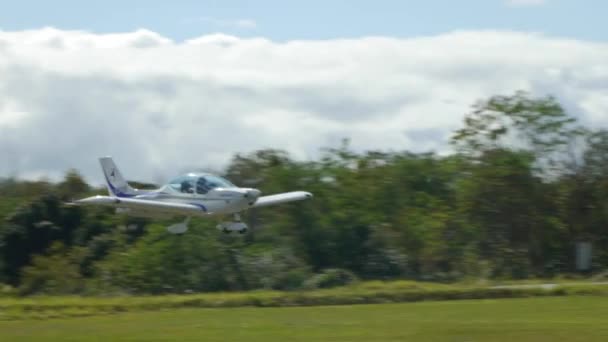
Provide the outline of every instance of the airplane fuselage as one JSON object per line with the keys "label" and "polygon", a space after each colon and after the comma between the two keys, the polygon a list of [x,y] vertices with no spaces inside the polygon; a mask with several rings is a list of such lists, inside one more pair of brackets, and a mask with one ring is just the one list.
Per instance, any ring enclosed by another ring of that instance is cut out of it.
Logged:
{"label": "airplane fuselage", "polygon": [[194,205],[200,208],[202,215],[217,214],[231,214],[240,212],[252,206],[261,194],[260,190],[248,188],[216,188],[210,191],[206,194],[188,193],[184,193],[176,192],[167,185],[157,190],[136,195],[130,198],[136,199],[172,203],[181,203]]}

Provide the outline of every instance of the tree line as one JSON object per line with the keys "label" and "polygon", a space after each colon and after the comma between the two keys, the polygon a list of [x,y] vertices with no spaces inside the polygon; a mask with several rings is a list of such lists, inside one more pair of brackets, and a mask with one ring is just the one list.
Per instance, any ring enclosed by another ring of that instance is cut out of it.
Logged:
{"label": "tree line", "polygon": [[575,273],[575,242],[586,241],[593,243],[592,271],[602,271],[608,264],[608,131],[584,127],[551,96],[538,97],[522,92],[491,97],[475,103],[450,141],[455,153],[447,154],[375,151],[355,152],[345,139],[341,145],[324,149],[318,161],[297,161],[280,149],[267,149],[233,157],[224,175],[239,186],[257,187],[267,194],[303,188],[315,195],[312,200],[265,209],[248,210],[245,217],[252,229],[246,236],[225,235],[216,230],[217,219],[193,219],[189,233],[173,236],[164,229],[170,222],[115,215],[110,208],[84,208],[63,205],[67,200],[105,191],[91,187],[72,169],[60,183],[6,179],[0,181],[0,282],[13,286],[22,294],[173,293],[244,290],[265,288],[286,290],[335,286],[359,279],[409,279],[446,282],[467,279],[522,279]]}

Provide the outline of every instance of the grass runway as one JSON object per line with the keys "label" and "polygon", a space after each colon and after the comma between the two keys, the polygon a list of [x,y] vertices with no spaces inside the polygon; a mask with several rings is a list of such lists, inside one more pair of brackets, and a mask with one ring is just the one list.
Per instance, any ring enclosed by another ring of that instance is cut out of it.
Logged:
{"label": "grass runway", "polygon": [[245,341],[469,341],[608,341],[608,297],[555,297],[518,299],[476,300],[340,306],[273,308],[178,309],[155,312],[140,312],[88,317],[41,320],[21,320],[0,322],[0,336],[3,341]]}

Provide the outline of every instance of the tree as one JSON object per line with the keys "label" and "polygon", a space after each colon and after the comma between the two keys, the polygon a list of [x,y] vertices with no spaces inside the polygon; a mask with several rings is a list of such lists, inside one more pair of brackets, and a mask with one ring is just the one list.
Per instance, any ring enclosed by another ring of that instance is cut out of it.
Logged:
{"label": "tree", "polygon": [[41,293],[54,295],[65,294],[74,294],[79,293],[85,289],[84,279],[81,274],[78,266],[79,252],[82,253],[82,250],[66,248],[61,242],[55,242],[44,255],[37,255],[33,256],[31,265],[24,267],[19,292],[25,295],[37,293]]}
{"label": "tree", "polygon": [[57,185],[57,192],[59,196],[62,200],[72,200],[80,195],[84,194],[90,190],[89,186],[83,179],[79,173],[75,170],[71,168],[66,174],[63,181]]}
{"label": "tree", "polygon": [[[463,128],[456,131],[452,138],[452,143],[463,156],[471,161],[460,193],[463,197],[459,200],[466,221],[484,234],[480,240],[482,255],[494,260],[494,271],[498,274],[510,273],[509,276],[526,276],[527,272],[542,274],[567,265],[570,256],[568,239],[573,237],[567,233],[567,225],[576,231],[582,222],[573,218],[572,208],[580,207],[573,198],[583,199],[584,187],[567,185],[567,177],[578,184],[570,166],[579,159],[574,152],[575,146],[588,132],[577,125],[576,120],[568,115],[553,96],[533,97],[528,93],[520,91],[510,96],[494,96],[475,105],[472,112],[466,115]],[[561,184],[564,191],[556,191],[556,184]],[[570,212],[565,215],[559,213],[558,208]]]}
{"label": "tree", "polygon": [[570,142],[575,138],[584,134],[584,130],[576,124],[575,118],[569,116],[553,96],[535,97],[523,91],[518,91],[512,96],[494,96],[473,106],[473,111],[465,116],[464,127],[456,131],[452,138],[452,142],[460,152],[474,158],[479,158],[488,150],[503,148],[515,150],[529,151],[534,156],[537,170],[546,173],[559,172],[566,160],[565,155]]}
{"label": "tree", "polygon": [[59,241],[71,247],[74,232],[79,225],[82,217],[82,210],[78,208],[63,208],[59,199],[55,195],[49,194],[42,196],[38,199],[17,209],[6,221],[5,227],[0,232],[0,256],[3,260],[4,268],[3,273],[10,284],[17,284],[19,280],[19,270],[30,262],[32,255],[41,254],[55,241]]}

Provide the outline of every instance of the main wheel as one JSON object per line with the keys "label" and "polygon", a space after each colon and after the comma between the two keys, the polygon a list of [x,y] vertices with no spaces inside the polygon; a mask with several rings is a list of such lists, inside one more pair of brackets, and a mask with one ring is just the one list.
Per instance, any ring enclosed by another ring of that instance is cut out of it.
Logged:
{"label": "main wheel", "polygon": [[239,230],[240,235],[241,234],[245,234],[247,231],[246,227],[245,229],[243,229]]}

